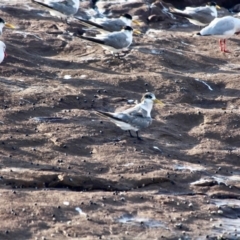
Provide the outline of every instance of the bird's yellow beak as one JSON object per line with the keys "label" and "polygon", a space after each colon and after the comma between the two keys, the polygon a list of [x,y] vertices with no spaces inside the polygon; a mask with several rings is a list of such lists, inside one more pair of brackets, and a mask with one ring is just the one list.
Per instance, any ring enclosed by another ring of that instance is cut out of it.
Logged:
{"label": "bird's yellow beak", "polygon": [[133,32],[135,34],[140,35],[142,33],[138,30],[134,29]]}
{"label": "bird's yellow beak", "polygon": [[165,104],[161,101],[157,99],[156,100],[155,98],[154,103],[162,105],[163,105]]}
{"label": "bird's yellow beak", "polygon": [[5,27],[15,29],[15,26],[11,24],[7,23],[5,23]]}
{"label": "bird's yellow beak", "polygon": [[141,26],[141,25],[140,21],[139,21],[135,19],[136,20],[132,20],[133,23],[139,26]]}
{"label": "bird's yellow beak", "polygon": [[220,9],[222,8],[218,5],[216,5],[217,10],[218,9]]}

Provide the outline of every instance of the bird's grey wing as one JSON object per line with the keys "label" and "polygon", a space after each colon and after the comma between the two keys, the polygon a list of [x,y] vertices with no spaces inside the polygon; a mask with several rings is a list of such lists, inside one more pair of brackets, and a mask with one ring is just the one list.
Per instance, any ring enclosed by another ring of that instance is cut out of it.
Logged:
{"label": "bird's grey wing", "polygon": [[200,31],[201,35],[223,35],[228,31],[229,31],[233,30],[235,26],[233,21],[232,21],[228,19],[221,19],[221,20],[215,23],[216,24],[211,24]]}
{"label": "bird's grey wing", "polygon": [[191,13],[191,18],[196,20],[202,23],[206,24],[210,23],[214,18],[215,20],[215,16],[212,15],[212,10],[209,8],[203,8],[199,10]]}
{"label": "bird's grey wing", "polygon": [[129,114],[133,116],[137,116],[140,117],[138,116],[145,118],[148,116],[148,112],[144,109],[143,108],[139,108],[137,111],[133,111],[129,113]]}
{"label": "bird's grey wing", "polygon": [[141,104],[137,104],[137,105],[131,108],[125,110],[124,113],[131,114],[129,115],[136,116],[146,117],[148,116],[148,112],[144,109],[141,107]]}
{"label": "bird's grey wing", "polygon": [[118,119],[120,119],[124,122],[130,124],[135,127],[139,129],[142,129],[148,127],[152,122],[152,121],[151,117],[142,117],[144,116],[140,113],[130,114],[123,113],[119,113],[115,115]]}
{"label": "bird's grey wing", "polygon": [[132,124],[132,125],[138,127],[139,130],[145,128],[147,128],[150,124],[151,126],[152,121],[151,117],[141,118],[143,117],[135,117],[134,119],[133,117]]}
{"label": "bird's grey wing", "polygon": [[116,49],[128,48],[127,47],[132,43],[128,41],[127,38],[126,34],[123,32],[118,32],[116,33],[110,34],[107,36],[106,36],[104,40],[106,45],[110,46]]}
{"label": "bird's grey wing", "polygon": [[58,11],[67,15],[71,15],[76,13],[77,11],[78,10],[74,8],[74,3],[70,0],[69,1],[65,0],[66,1],[56,2],[52,2],[51,5],[54,9]]}
{"label": "bird's grey wing", "polygon": [[104,30],[106,30],[110,32],[119,31],[121,31],[124,26],[125,26],[124,22],[120,19],[109,19],[105,21],[102,21],[101,25],[103,26]]}
{"label": "bird's grey wing", "polygon": [[204,7],[199,6],[201,7],[186,7],[184,10],[184,12],[194,11],[198,11],[202,9]]}

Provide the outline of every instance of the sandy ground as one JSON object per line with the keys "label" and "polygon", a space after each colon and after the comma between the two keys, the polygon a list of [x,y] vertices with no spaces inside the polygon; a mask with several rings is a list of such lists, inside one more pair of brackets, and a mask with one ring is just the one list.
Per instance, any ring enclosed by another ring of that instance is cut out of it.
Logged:
{"label": "sandy ground", "polygon": [[[25,6],[16,4],[0,9],[1,17],[19,26],[18,30],[5,30],[2,40],[6,43],[8,56],[0,66],[1,75],[0,80],[0,122],[1,129],[0,142],[0,210],[1,216],[0,239],[203,239],[240,239],[240,142],[239,119],[240,90],[239,73],[239,37],[235,37],[228,41],[229,54],[221,54],[216,39],[192,37],[199,29],[184,21],[184,25],[153,24],[145,35],[135,36],[131,51],[123,61],[103,55],[103,51],[100,47],[77,38],[66,38],[60,35],[45,33],[74,28],[74,24],[69,26],[49,16],[44,18],[38,14],[37,6],[30,10]],[[139,100],[145,91],[152,91],[165,103],[165,107],[155,106],[152,115],[154,119],[152,126],[140,133],[144,141],[129,138],[128,134],[95,114],[94,109],[112,111],[121,107],[128,107],[128,100]],[[47,122],[41,117],[59,117]]]}

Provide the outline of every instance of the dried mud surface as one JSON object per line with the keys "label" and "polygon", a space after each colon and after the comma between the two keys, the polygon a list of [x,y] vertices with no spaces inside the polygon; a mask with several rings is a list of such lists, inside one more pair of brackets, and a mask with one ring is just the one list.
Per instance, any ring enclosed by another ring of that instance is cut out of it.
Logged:
{"label": "dried mud surface", "polygon": [[[70,30],[74,25],[67,26],[59,20],[49,17],[39,17],[37,8],[29,9],[23,4],[13,4],[0,9],[1,17],[19,26],[19,30],[11,31],[6,29],[2,37],[7,46],[8,56],[0,66],[0,124],[1,128],[0,143],[0,210],[1,216],[0,239],[207,239],[240,239],[240,180],[239,176],[240,146],[239,116],[240,94],[239,71],[239,38],[235,37],[228,41],[228,48],[233,52],[229,54],[220,53],[216,39],[192,37],[199,29],[189,24],[182,26],[180,22],[174,27],[163,22],[143,27],[142,31],[146,31],[149,26],[152,30],[141,36],[135,36],[131,51],[123,61],[103,55],[103,51],[100,47],[77,38],[68,38],[47,32]],[[127,100],[139,100],[146,90],[155,92],[158,98],[165,102],[165,107],[155,106],[152,115],[154,119],[152,126],[140,133],[144,141],[129,138],[128,134],[95,114],[94,109],[113,111],[122,107],[129,107]],[[42,117],[57,117],[47,122]]]}

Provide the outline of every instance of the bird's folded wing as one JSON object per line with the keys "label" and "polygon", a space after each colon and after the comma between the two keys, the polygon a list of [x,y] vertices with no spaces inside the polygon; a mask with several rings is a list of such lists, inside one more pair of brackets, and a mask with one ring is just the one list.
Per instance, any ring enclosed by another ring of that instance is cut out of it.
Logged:
{"label": "bird's folded wing", "polygon": [[40,1],[36,0],[32,0],[32,2],[40,5],[46,8],[50,9],[54,9],[52,5],[53,4],[49,2],[47,3]]}
{"label": "bird's folded wing", "polygon": [[146,110],[142,108],[141,107],[140,105],[136,105],[135,107],[125,110],[124,113],[129,114],[133,116],[144,117],[142,118],[147,117],[147,113],[148,114]]}
{"label": "bird's folded wing", "polygon": [[121,49],[126,48],[132,43],[128,41],[127,38],[126,34],[123,32],[114,32],[110,34],[105,38],[105,41],[106,45],[110,46],[116,49]]}
{"label": "bird's folded wing", "polygon": [[198,20],[199,22],[208,24],[209,23],[216,17],[212,15],[212,13],[211,9],[207,8],[203,9],[205,10],[198,11],[192,14],[191,13],[191,18],[194,19]]}
{"label": "bird's folded wing", "polygon": [[77,17],[74,18],[77,19],[80,23],[81,24],[87,27],[95,27],[101,29],[105,28],[101,25],[91,21],[82,19]]}
{"label": "bird's folded wing", "polygon": [[89,37],[81,36],[76,36],[78,37],[86,40],[100,44],[101,44],[105,45],[105,41],[101,39]]}
{"label": "bird's folded wing", "polygon": [[234,22],[230,20],[225,20],[221,19],[219,22],[218,19],[211,23],[211,24],[200,31],[201,35],[223,35],[227,32],[233,30],[234,30],[235,26],[234,27]]}
{"label": "bird's folded wing", "polygon": [[96,110],[96,113],[101,116],[105,116],[104,117],[119,121],[127,123],[129,122],[129,116],[126,115],[128,114],[120,113],[113,113],[105,112],[98,110]]}
{"label": "bird's folded wing", "polygon": [[119,31],[123,30],[122,29],[126,24],[120,19],[110,19],[107,21],[102,21],[101,25],[103,26],[104,30],[106,30],[110,32]]}

